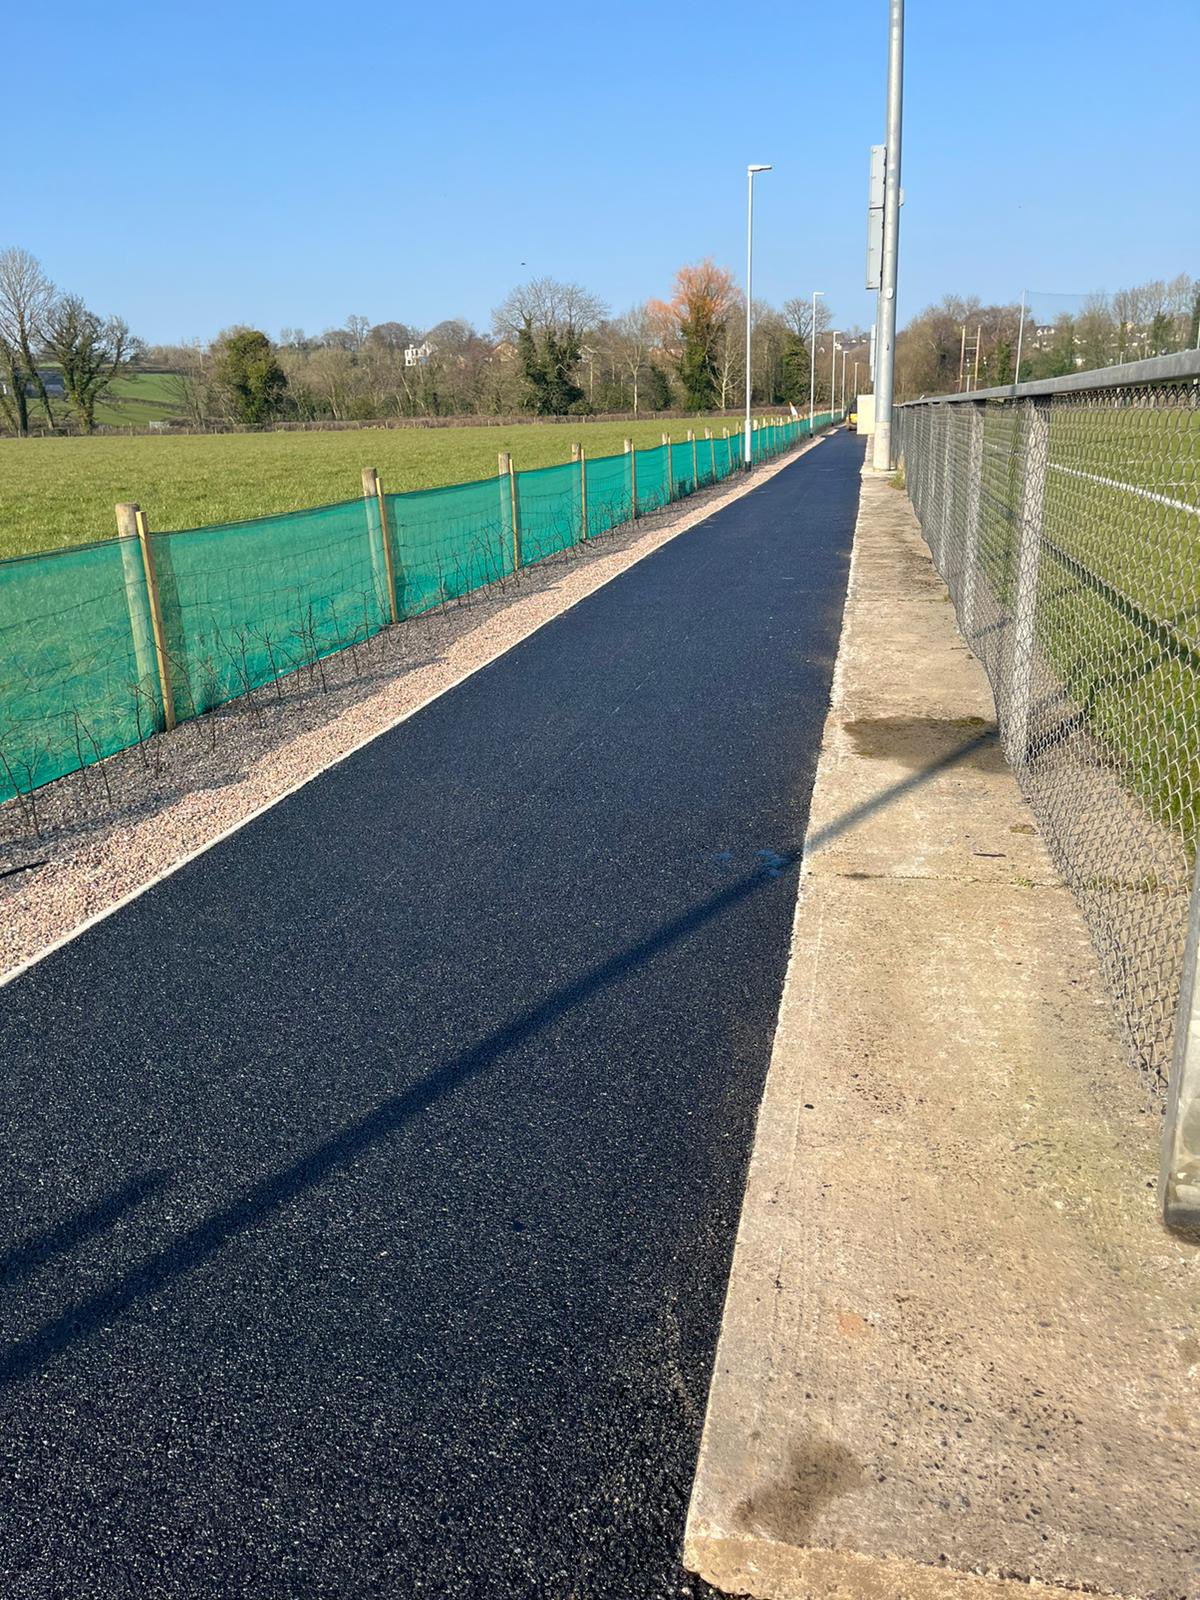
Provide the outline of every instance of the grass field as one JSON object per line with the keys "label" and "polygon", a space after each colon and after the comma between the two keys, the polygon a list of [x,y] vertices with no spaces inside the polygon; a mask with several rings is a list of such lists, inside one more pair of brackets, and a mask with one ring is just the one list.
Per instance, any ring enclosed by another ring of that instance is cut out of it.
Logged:
{"label": "grass field", "polygon": [[[509,449],[519,470],[569,461],[573,439],[583,440],[589,457],[619,453],[628,434],[642,447],[659,444],[664,424],[657,420],[642,423],[516,424],[511,426],[434,429],[370,429],[334,432],[0,440],[0,559],[107,538],[115,531],[113,507],[118,501],[138,501],[153,529],[164,531],[239,520],[347,500],[361,495],[361,468],[375,465],[388,492],[436,487],[495,475],[498,450]],[[689,425],[703,432],[705,419],[672,419],[666,424],[674,440],[683,438]]]}
{"label": "grass field", "polygon": [[96,423],[108,426],[132,426],[141,428],[152,422],[171,420],[185,415],[179,378],[169,373],[132,373],[115,378],[105,398],[96,406]]}

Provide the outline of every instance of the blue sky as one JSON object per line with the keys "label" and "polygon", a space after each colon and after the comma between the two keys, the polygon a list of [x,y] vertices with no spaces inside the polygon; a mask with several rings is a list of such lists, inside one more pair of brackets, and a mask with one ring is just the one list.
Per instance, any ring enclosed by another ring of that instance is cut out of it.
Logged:
{"label": "blue sky", "polygon": [[[668,290],[675,267],[708,254],[743,275],[746,162],[774,162],[756,191],[756,293],[774,301],[824,288],[840,325],[871,322],[873,298],[862,289],[868,145],[883,140],[887,0],[735,7],[722,3],[581,6],[514,0],[505,9],[469,0],[440,5],[207,0],[195,5],[62,3],[13,13],[6,24],[9,60],[35,62],[23,145],[11,154],[0,213],[5,239],[34,251],[55,279],[153,341],[210,335],[232,321],[317,331],[354,313],[424,325],[460,313],[481,324],[511,285],[537,273],[580,281],[618,310]],[[1023,286],[1076,293],[1200,269],[1200,229],[1193,133],[1200,0],[908,0],[900,320],[950,290],[1014,300]]]}

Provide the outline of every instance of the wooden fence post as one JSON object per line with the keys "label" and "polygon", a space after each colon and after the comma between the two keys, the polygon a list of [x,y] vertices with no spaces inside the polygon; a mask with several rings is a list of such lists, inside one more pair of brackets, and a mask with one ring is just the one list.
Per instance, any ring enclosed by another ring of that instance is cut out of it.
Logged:
{"label": "wooden fence post", "polygon": [[[501,450],[498,454],[498,474],[501,484],[507,478],[509,492],[508,505],[508,519],[510,526],[513,556],[513,571],[517,571],[521,564],[521,551],[518,500],[516,477],[510,452]],[[503,504],[503,490],[501,490],[501,498]]]}
{"label": "wooden fence post", "polygon": [[581,527],[581,536],[584,541],[589,538],[587,488],[586,453],[584,445],[580,444],[576,447],[580,468]]}
{"label": "wooden fence post", "polygon": [[362,468],[361,475],[364,500],[368,507],[374,501],[378,520],[377,527],[373,526],[369,508],[367,515],[372,563],[375,574],[377,592],[382,589],[386,601],[388,620],[394,624],[399,620],[398,599],[385,496],[381,481],[374,467]]}
{"label": "wooden fence post", "polygon": [[149,601],[145,586],[145,574],[138,536],[136,521],[137,504],[122,503],[115,507],[123,570],[126,603],[128,611],[138,679],[139,693],[146,692],[156,677],[153,642],[149,620]]}
{"label": "wooden fence post", "polygon": [[695,431],[689,427],[688,436],[691,446],[693,473],[693,491],[699,488],[697,445]]}
{"label": "wooden fence post", "polygon": [[139,543],[154,645],[165,727],[169,731],[176,727],[176,716],[169,661],[166,644],[153,551],[146,519],[136,502],[118,507],[118,525],[122,523],[122,516],[132,516]]}
{"label": "wooden fence post", "polygon": [[631,516],[631,520],[636,521],[638,517],[636,462],[636,449],[631,438],[627,437],[624,442],[625,453],[629,455],[630,459]]}
{"label": "wooden fence post", "polygon": [[665,459],[665,471],[666,500],[669,505],[673,498],[673,473],[670,435],[664,431],[661,436]]}
{"label": "wooden fence post", "polygon": [[715,484],[717,475],[716,470],[715,444],[711,427],[706,427],[705,432],[705,438],[709,448],[710,482]]}

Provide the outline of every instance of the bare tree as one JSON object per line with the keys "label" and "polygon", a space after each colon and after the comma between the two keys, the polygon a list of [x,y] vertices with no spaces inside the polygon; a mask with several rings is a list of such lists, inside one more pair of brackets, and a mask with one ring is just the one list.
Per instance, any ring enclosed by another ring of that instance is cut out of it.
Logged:
{"label": "bare tree", "polygon": [[620,369],[630,380],[632,391],[632,407],[635,418],[639,412],[639,386],[641,374],[648,364],[651,350],[656,342],[657,324],[654,316],[645,303],[631,308],[613,323],[613,354]]}
{"label": "bare tree", "polygon": [[549,333],[559,338],[577,338],[604,316],[607,308],[601,300],[577,284],[560,282],[547,276],[514,288],[493,314],[493,330],[498,338],[515,340],[523,328],[528,327],[536,333]]}
{"label": "bare tree", "polygon": [[26,384],[32,382],[42,402],[50,425],[54,427],[54,418],[45,384],[35,360],[35,348],[41,345],[44,336],[46,320],[54,300],[54,286],[34,256],[24,249],[13,247],[0,252],[0,352],[11,394],[11,419],[20,435],[28,434],[28,412]]}

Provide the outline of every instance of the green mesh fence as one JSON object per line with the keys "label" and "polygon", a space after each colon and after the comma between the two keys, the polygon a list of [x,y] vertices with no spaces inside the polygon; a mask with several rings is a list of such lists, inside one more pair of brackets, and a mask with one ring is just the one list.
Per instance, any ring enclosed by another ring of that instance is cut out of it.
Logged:
{"label": "green mesh fence", "polygon": [[203,713],[372,635],[387,620],[386,584],[376,505],[361,500],[254,521],[151,536],[177,717],[181,719]]}
{"label": "green mesh fence", "polygon": [[[415,616],[556,555],[731,476],[743,467],[743,431],[720,433],[516,474],[515,507],[508,477],[383,497],[383,528],[379,501],[364,499],[252,521],[151,535],[170,685],[177,719],[194,717],[298,671],[319,672],[322,659],[368,638],[390,622],[389,553],[398,619]],[[137,540],[118,539],[0,563],[0,801],[134,745],[164,724],[164,712],[141,549]],[[757,425],[752,434],[752,458],[763,461],[793,446],[811,431],[807,418]],[[814,420],[818,429],[833,419],[824,413]]]}
{"label": "green mesh fence", "polygon": [[130,745],[157,726],[160,711],[141,557],[137,541],[119,539],[42,556],[0,562],[0,799],[30,790]]}

